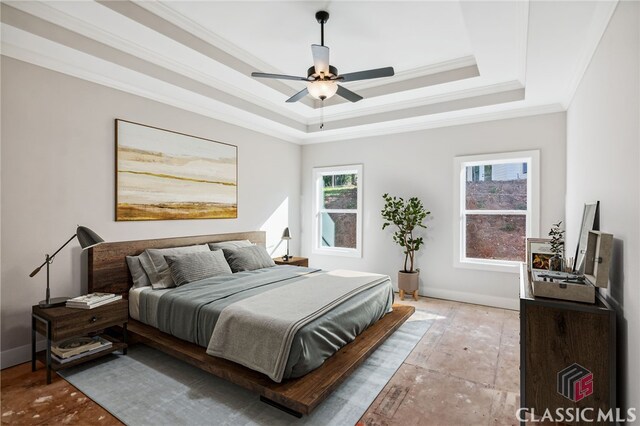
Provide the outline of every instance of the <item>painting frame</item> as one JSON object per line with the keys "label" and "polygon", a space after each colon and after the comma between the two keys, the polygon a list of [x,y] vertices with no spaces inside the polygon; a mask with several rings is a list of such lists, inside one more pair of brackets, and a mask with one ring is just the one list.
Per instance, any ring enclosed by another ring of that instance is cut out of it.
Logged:
{"label": "painting frame", "polygon": [[116,222],[203,219],[238,219],[238,149],[236,145],[123,119],[116,118],[114,122],[115,138],[115,208],[114,214]]}
{"label": "painting frame", "polygon": [[555,254],[551,251],[551,247],[550,245],[551,239],[547,238],[527,238],[527,271],[540,270],[549,270],[549,259]]}

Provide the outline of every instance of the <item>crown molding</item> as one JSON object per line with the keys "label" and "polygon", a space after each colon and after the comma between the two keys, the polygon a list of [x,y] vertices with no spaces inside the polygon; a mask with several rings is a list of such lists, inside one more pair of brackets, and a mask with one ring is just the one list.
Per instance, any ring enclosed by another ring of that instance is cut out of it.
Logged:
{"label": "crown molding", "polygon": [[[263,61],[219,35],[187,17],[165,3],[157,1],[136,1],[132,1],[137,5],[151,13],[158,16],[201,39],[206,42],[222,50],[236,58],[258,69],[268,72],[278,73],[282,74],[284,72]],[[283,82],[295,90],[298,87],[284,81]]]}
{"label": "crown molding", "polygon": [[[61,54],[61,50],[69,48],[3,23],[2,30],[2,55],[85,80],[192,112],[265,134],[288,142],[299,143],[305,132],[303,132],[209,98],[172,85],[129,69],[77,51],[74,60],[70,60],[68,55]],[[157,89],[144,89],[140,83],[149,80]],[[119,79],[114,77],[119,71],[123,77]],[[102,72],[95,72],[97,68]],[[165,90],[158,90],[161,86]]]}
{"label": "crown molding", "polygon": [[618,0],[609,0],[605,2],[598,2],[592,20],[592,24],[587,33],[585,47],[578,60],[571,80],[562,99],[562,104],[565,109],[568,109],[572,101],[586,71],[597,49],[618,4]]}
{"label": "crown molding", "polygon": [[319,132],[305,138],[301,144],[305,145],[353,140],[383,135],[403,133],[425,130],[444,127],[449,127],[484,122],[561,112],[566,110],[559,104],[546,104],[530,106],[526,105],[522,107],[505,109],[498,111],[486,111],[482,107],[461,111],[462,115],[451,117],[444,117],[442,113],[428,117],[417,117],[399,121],[392,125],[371,126],[371,125]]}
{"label": "crown molding", "polygon": [[412,99],[395,102],[350,112],[334,113],[325,113],[323,121],[319,117],[311,118],[306,122],[310,125],[316,125],[322,122],[350,119],[368,115],[380,114],[407,109],[411,109],[428,105],[458,100],[470,97],[474,97],[516,90],[525,88],[519,81],[515,80],[514,81],[502,82],[476,87],[434,95],[427,97],[419,97]]}
{"label": "crown molding", "polygon": [[[85,37],[146,61],[155,65],[177,73],[226,93],[231,96],[251,103],[268,110],[274,110],[279,114],[286,116],[301,123],[305,123],[305,117],[275,102],[269,102],[244,88],[214,77],[216,73],[205,73],[196,68],[181,62],[176,61],[171,58],[148,49],[132,40],[123,38],[111,32],[108,32],[44,3],[38,2],[13,2],[6,5],[29,15],[69,30]],[[212,61],[212,66],[220,66],[212,59],[207,57],[207,61]],[[3,22],[7,19],[5,12]]]}
{"label": "crown molding", "polygon": [[517,9],[516,23],[518,31],[517,32],[518,36],[517,43],[517,70],[519,78],[522,84],[526,86],[526,70],[527,62],[528,40],[529,20],[530,0],[522,1],[516,4]]}

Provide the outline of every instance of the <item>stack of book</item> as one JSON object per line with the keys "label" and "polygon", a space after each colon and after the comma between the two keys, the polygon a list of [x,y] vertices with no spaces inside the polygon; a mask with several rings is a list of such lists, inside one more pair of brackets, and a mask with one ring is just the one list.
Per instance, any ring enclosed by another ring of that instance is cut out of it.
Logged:
{"label": "stack of book", "polygon": [[51,355],[54,360],[62,364],[76,360],[103,350],[112,346],[112,342],[99,336],[95,336],[93,337],[75,337],[56,344],[52,345],[51,350]]}
{"label": "stack of book", "polygon": [[100,306],[122,299],[122,296],[111,293],[91,293],[86,295],[81,296],[67,300],[66,307],[74,308],[87,309],[91,309]]}

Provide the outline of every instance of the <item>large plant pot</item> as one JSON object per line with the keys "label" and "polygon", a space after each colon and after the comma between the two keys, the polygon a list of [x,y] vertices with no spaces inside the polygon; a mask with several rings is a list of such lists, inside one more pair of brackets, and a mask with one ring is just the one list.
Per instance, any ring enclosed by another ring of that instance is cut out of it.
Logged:
{"label": "large plant pot", "polygon": [[398,281],[399,295],[400,299],[404,299],[405,292],[406,293],[412,294],[413,298],[417,301],[419,282],[419,271],[410,272],[398,271]]}

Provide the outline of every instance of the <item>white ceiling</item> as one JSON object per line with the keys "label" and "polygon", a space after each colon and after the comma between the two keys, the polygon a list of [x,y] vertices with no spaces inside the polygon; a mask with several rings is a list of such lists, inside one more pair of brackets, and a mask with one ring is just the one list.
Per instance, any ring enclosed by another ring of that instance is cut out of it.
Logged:
{"label": "white ceiling", "polygon": [[[566,109],[614,10],[617,2],[469,1],[373,1],[327,1],[237,2],[223,1],[93,2],[7,1],[2,4],[2,54],[298,143],[315,143],[555,111]],[[325,44],[331,48],[331,63],[342,73],[393,65],[395,77],[343,84],[366,98],[358,103],[345,102],[336,96],[326,102],[323,109],[309,97],[292,105],[284,101],[305,86],[303,82],[250,78],[251,70],[304,76],[312,63],[310,45],[320,43],[320,27],[314,16],[317,10],[327,10],[331,16],[325,27]],[[325,127],[320,130],[321,116]]]}

